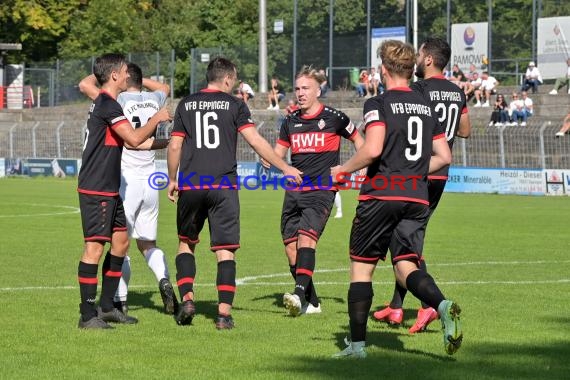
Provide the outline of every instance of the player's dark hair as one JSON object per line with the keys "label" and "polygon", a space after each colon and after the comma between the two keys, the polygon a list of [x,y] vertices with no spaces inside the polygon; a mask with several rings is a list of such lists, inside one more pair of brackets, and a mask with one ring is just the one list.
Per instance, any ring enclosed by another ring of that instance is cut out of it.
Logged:
{"label": "player's dark hair", "polygon": [[209,64],[207,68],[206,77],[208,83],[219,82],[223,80],[226,75],[231,77],[235,76],[237,72],[235,64],[229,60],[225,58],[221,57],[217,57],[212,60]]}
{"label": "player's dark hair", "polygon": [[301,77],[306,77],[311,78],[317,81],[319,85],[320,85],[326,81],[326,77],[321,73],[310,65],[304,65],[298,73],[297,72],[296,79],[297,79]]}
{"label": "player's dark hair", "polygon": [[127,63],[125,56],[123,54],[113,53],[109,53],[96,58],[95,63],[93,67],[93,72],[100,86],[104,85],[106,83],[110,80],[111,74],[114,71],[120,71],[121,67]]}
{"label": "player's dark hair", "polygon": [[130,87],[135,87],[139,89],[143,88],[142,87],[142,82],[143,76],[141,68],[136,64],[134,63],[128,63],[127,66],[127,71],[129,75],[129,78],[127,78],[127,86]]}
{"label": "player's dark hair", "polygon": [[382,64],[388,72],[407,79],[411,78],[415,64],[415,53],[412,45],[396,40],[387,40],[383,42],[379,48]]}
{"label": "player's dark hair", "polygon": [[424,52],[425,55],[431,55],[433,60],[434,66],[440,70],[443,70],[447,65],[450,59],[451,55],[451,49],[448,43],[444,39],[437,37],[428,37],[421,46],[421,48]]}

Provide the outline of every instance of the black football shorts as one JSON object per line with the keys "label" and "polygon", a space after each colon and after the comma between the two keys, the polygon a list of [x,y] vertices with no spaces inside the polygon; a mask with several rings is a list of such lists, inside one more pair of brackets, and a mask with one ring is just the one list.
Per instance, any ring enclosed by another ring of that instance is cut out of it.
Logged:
{"label": "black football shorts", "polygon": [[199,235],[204,225],[206,219],[208,219],[210,232],[211,248],[212,251],[225,250],[233,251],[239,249],[240,233],[240,208],[238,191],[230,189],[213,189],[211,190],[191,190],[179,192],[179,197],[177,205],[177,226],[179,238],[187,241],[191,244],[195,244],[199,242]]}
{"label": "black football shorts", "polygon": [[359,202],[353,222],[350,238],[350,257],[353,261],[375,263],[379,260],[385,260],[388,249],[391,249],[392,265],[401,260],[408,260],[418,262],[421,258],[426,225],[430,214],[428,206],[420,203],[396,201],[367,200]]}
{"label": "black football shorts", "polygon": [[297,240],[298,234],[302,234],[318,241],[324,230],[332,209],[335,195],[335,191],[319,190],[313,191],[286,191],[282,208],[281,227],[281,232],[284,244],[288,244]]}
{"label": "black football shorts", "polygon": [[79,200],[83,231],[85,241],[95,241],[110,242],[113,232],[127,230],[125,213],[122,200],[119,195],[114,196],[91,195],[79,193]]}

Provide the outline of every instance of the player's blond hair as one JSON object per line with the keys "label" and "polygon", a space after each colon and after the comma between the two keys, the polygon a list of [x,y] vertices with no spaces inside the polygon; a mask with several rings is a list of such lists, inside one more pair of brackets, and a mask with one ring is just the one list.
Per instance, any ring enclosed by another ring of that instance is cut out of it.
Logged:
{"label": "player's blond hair", "polygon": [[320,85],[326,81],[326,77],[316,69],[311,66],[313,65],[304,65],[297,74],[295,78],[298,79],[301,77],[306,77],[311,78],[317,81],[319,85]]}
{"label": "player's blond hair", "polygon": [[416,62],[415,57],[415,51],[412,45],[396,40],[385,40],[378,49],[378,54],[381,58],[382,64],[390,74],[408,79],[412,76]]}

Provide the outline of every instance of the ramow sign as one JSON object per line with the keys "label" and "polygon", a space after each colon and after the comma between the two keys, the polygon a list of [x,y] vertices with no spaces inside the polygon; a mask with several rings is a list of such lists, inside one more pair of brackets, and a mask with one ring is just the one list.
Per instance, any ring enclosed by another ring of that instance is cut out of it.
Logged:
{"label": "ramow sign", "polygon": [[475,65],[479,70],[488,56],[488,22],[480,23],[452,24],[451,45],[452,51],[451,64],[457,64],[462,71],[468,72],[471,64]]}

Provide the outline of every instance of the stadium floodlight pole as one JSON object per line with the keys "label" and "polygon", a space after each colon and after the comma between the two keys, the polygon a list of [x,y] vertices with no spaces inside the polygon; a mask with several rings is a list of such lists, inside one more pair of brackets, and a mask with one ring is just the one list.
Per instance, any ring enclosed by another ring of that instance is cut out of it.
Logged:
{"label": "stadium floodlight pole", "polygon": [[258,78],[259,86],[259,93],[267,93],[267,31],[266,8],[266,0],[259,0],[259,74]]}
{"label": "stadium floodlight pole", "polygon": [[487,57],[488,61],[487,66],[487,71],[491,74],[492,50],[492,26],[493,22],[492,21],[493,17],[492,6],[492,0],[488,0],[488,48]]}
{"label": "stadium floodlight pole", "polygon": [[297,69],[297,26],[298,4],[298,0],[294,0],[293,19],[293,55],[292,64],[293,68],[292,73],[292,83],[294,89]]}
{"label": "stadium floodlight pole", "polygon": [[536,0],[533,0],[532,3],[532,45],[531,58],[533,61],[537,61],[536,52],[536,43],[537,27],[536,23],[537,9],[537,5]]}
{"label": "stadium floodlight pole", "polygon": [[451,0],[447,0],[447,43],[450,44],[451,44],[451,30],[450,32],[451,24]]}
{"label": "stadium floodlight pole", "polygon": [[329,0],[329,65],[330,71],[328,79],[328,84],[331,89],[333,88],[333,51],[333,38],[334,16],[334,0]]}
{"label": "stadium floodlight pole", "polygon": [[406,11],[406,42],[409,43],[411,42],[410,29],[410,20],[411,12],[410,10],[411,0],[406,0],[406,7],[405,5]]}
{"label": "stadium floodlight pole", "polygon": [[[417,0],[413,0],[413,8],[412,12],[413,22],[413,43],[414,51],[418,52],[418,7]],[[418,78],[414,75],[412,75],[412,81],[414,82],[418,80]]]}
{"label": "stadium floodlight pole", "polygon": [[367,8],[366,12],[367,16],[367,59],[367,67],[369,68],[371,65],[371,13],[371,0],[367,0]]}
{"label": "stadium floodlight pole", "polygon": [[418,5],[417,0],[413,0],[413,42],[414,50],[417,51],[418,47]]}

